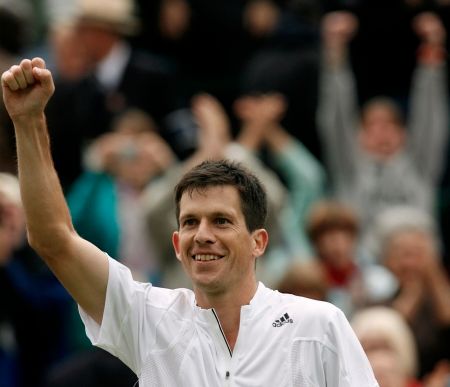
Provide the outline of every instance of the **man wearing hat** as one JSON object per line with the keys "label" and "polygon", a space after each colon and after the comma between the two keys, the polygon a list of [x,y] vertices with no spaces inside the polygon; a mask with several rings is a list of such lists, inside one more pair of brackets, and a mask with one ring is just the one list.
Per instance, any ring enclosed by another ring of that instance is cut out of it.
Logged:
{"label": "man wearing hat", "polygon": [[[173,73],[169,65],[161,58],[146,52],[139,51],[131,46],[128,39],[139,31],[139,22],[133,0],[79,0],[71,22],[77,37],[82,42],[84,59],[87,66],[87,72],[77,82],[56,80],[58,91],[49,107],[48,120],[52,138],[56,167],[60,174],[63,185],[66,189],[81,172],[81,155],[84,144],[103,133],[109,131],[113,118],[128,108],[139,108],[150,114],[161,128],[165,128],[166,116],[175,109]],[[60,127],[67,128],[63,133],[51,130]]]}

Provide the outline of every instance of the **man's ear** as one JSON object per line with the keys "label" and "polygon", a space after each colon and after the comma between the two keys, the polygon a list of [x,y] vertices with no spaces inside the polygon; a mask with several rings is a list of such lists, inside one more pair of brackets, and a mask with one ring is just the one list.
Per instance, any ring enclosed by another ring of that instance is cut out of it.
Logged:
{"label": "man's ear", "polygon": [[252,233],[253,243],[253,254],[256,258],[263,255],[268,244],[269,238],[268,232],[264,229],[257,229]]}
{"label": "man's ear", "polygon": [[179,261],[181,261],[180,242],[179,234],[178,231],[175,231],[172,236],[172,241],[176,256]]}

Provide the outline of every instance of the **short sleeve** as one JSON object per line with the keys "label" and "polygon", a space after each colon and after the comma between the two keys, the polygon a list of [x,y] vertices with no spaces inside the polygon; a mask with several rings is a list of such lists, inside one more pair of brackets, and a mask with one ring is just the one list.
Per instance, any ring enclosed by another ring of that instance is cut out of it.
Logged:
{"label": "short sleeve", "polygon": [[101,326],[94,320],[79,306],[79,310],[81,318],[85,326],[87,335],[93,345],[97,346],[104,349],[120,359],[135,372],[137,373],[144,355],[139,348],[139,334],[141,323],[143,319],[141,314],[144,310],[146,294],[152,285],[137,282],[133,280],[130,270],[125,266],[109,257],[109,272],[105,307]]}
{"label": "short sleeve", "polygon": [[367,357],[361,345],[342,311],[336,308],[328,324],[329,326],[326,335],[325,341],[324,366],[326,378],[326,385],[329,387],[351,387],[356,386],[379,387]]}

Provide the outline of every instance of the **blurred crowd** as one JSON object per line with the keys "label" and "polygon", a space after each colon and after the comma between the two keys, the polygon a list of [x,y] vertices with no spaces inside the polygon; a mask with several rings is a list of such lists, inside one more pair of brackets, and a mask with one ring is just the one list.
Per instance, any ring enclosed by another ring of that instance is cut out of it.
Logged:
{"label": "blurred crowd", "polygon": [[[132,269],[135,279],[171,288],[190,286],[172,250],[171,235],[177,227],[172,191],[182,173],[204,159],[230,158],[242,162],[258,176],[268,192],[269,210],[267,226],[270,237],[269,249],[255,269],[263,283],[280,291],[331,302],[343,309],[369,358],[381,387],[449,387],[450,379],[450,198],[448,33],[450,29],[450,0],[73,0],[0,0],[0,71],[4,71],[23,57],[42,56],[53,73],[57,89],[46,110],[54,160],[77,232]],[[13,129],[2,104],[0,120],[0,387],[133,386],[137,379],[121,362],[88,343],[74,302],[26,242],[26,230],[18,185]]]}

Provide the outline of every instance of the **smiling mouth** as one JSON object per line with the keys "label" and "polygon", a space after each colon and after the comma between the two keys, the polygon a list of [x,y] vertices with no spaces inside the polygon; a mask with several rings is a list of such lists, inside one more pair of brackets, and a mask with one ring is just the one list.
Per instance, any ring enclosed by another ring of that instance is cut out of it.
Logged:
{"label": "smiling mouth", "polygon": [[224,257],[222,256],[210,254],[197,254],[192,256],[192,259],[196,260],[194,261],[205,262],[218,260]]}

